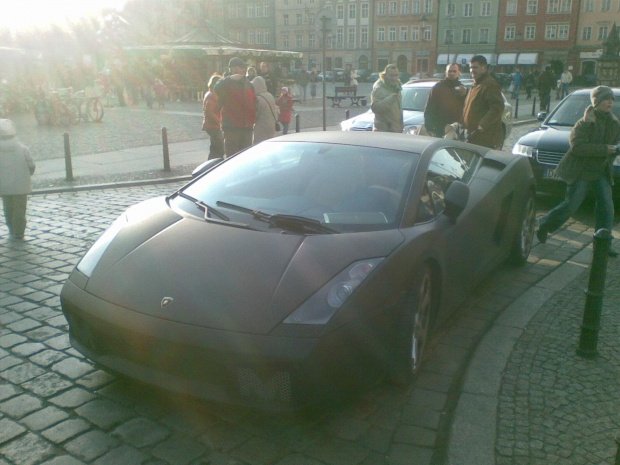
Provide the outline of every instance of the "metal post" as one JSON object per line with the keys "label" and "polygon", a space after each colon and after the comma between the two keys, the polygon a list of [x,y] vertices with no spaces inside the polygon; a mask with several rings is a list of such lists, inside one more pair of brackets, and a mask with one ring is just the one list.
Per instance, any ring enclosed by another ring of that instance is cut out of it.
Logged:
{"label": "metal post", "polygon": [[322,42],[322,72],[323,76],[322,83],[322,100],[323,122],[323,131],[327,131],[326,106],[326,44],[327,26],[327,22],[331,19],[324,14],[320,18],[321,22]]}
{"label": "metal post", "polygon": [[348,108],[345,112],[345,120],[348,120],[350,117],[350,111]]}
{"label": "metal post", "polygon": [[611,230],[603,228],[595,232],[593,245],[594,250],[590,273],[582,324],[579,345],[576,354],[585,358],[595,358],[597,354],[598,335],[600,324],[600,318],[603,301],[608,253],[612,237]]}
{"label": "metal post", "polygon": [[64,132],[64,145],[65,157],[66,179],[68,181],[72,181],[73,179],[72,165],[71,154],[69,134]]}
{"label": "metal post", "polygon": [[163,158],[164,170],[164,171],[169,172],[170,170],[170,166],[169,151],[168,142],[167,131],[166,127],[162,127],[161,131],[162,133]]}
{"label": "metal post", "polygon": [[534,96],[533,99],[532,111],[531,115],[534,116],[536,115],[536,96]]}
{"label": "metal post", "polygon": [[514,114],[515,119],[518,119],[519,101],[518,95],[516,98],[515,109],[515,116]]}
{"label": "metal post", "polygon": [[299,133],[300,131],[300,115],[298,112],[295,116],[295,129],[296,133]]}
{"label": "metal post", "polygon": [[617,451],[615,460],[614,465],[620,465],[620,436],[619,436],[615,438],[615,440],[617,447]]}

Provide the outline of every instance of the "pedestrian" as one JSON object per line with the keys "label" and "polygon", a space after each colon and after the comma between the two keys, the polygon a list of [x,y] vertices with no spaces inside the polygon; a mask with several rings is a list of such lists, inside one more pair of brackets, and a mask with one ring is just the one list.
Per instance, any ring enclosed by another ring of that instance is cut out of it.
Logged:
{"label": "pedestrian", "polygon": [[350,85],[356,87],[358,86],[358,76],[356,70],[351,70],[350,79]]}
{"label": "pedestrian", "polygon": [[318,73],[316,67],[313,67],[310,74],[310,90],[311,96],[313,100],[316,98],[317,94],[317,86],[319,79]]}
{"label": "pedestrian", "polygon": [[565,96],[569,94],[569,87],[572,82],[573,78],[568,68],[566,68],[560,77],[561,90],[561,94],[560,98],[564,98]]}
{"label": "pedestrian", "polygon": [[461,72],[461,66],[456,63],[451,63],[446,66],[445,74],[445,78],[432,87],[426,105],[424,113],[425,128],[430,136],[439,137],[444,137],[445,133],[445,127],[451,123],[463,123],[463,107],[467,89],[459,80]]}
{"label": "pedestrian", "polygon": [[470,61],[470,71],[474,79],[474,83],[467,95],[465,100],[463,118],[468,134],[468,141],[475,144],[494,149],[502,149],[505,135],[502,120],[504,108],[504,99],[498,82],[489,74],[486,58],[482,55],[476,55]]}
{"label": "pedestrian", "polygon": [[[611,111],[615,100],[613,90],[606,86],[598,86],[591,91],[590,99],[592,104],[586,109],[583,117],[573,127],[570,137],[570,148],[556,169],[556,175],[568,184],[564,201],[540,219],[537,234],[538,240],[544,244],[549,233],[553,233],[560,227],[574,214],[584,201],[589,190],[593,191],[596,203],[595,212],[595,230],[605,228],[611,230],[613,225],[614,211],[612,192],[612,184],[613,162],[619,152],[618,142],[620,138],[620,121]],[[619,254],[610,248],[609,255],[614,257]]]}
{"label": "pedestrian", "polygon": [[539,93],[540,101],[540,108],[539,106],[541,112],[549,112],[550,110],[551,92],[555,85],[556,81],[550,66],[546,66],[544,71],[539,76],[537,85]]}
{"label": "pedestrian", "polygon": [[276,102],[276,104],[279,108],[278,121],[282,123],[283,133],[285,136],[288,132],[289,126],[291,119],[291,115],[294,102],[292,97],[287,87],[282,87],[280,96]]}
{"label": "pedestrian", "polygon": [[156,99],[158,103],[158,108],[163,108],[164,106],[164,102],[166,93],[166,89],[161,79],[157,78],[156,78],[153,85],[153,89],[155,94]]}
{"label": "pedestrian", "polygon": [[307,93],[307,87],[310,81],[310,73],[307,72],[305,65],[302,65],[301,69],[296,78],[296,82],[300,89],[300,97],[302,103],[306,103]]}
{"label": "pedestrian", "polygon": [[518,68],[517,66],[516,71],[513,75],[513,88],[511,96],[512,98],[517,99],[519,94],[519,91],[522,85],[523,77],[523,76],[519,67]]}
{"label": "pedestrian", "polygon": [[383,72],[381,72],[378,80],[374,83],[371,95],[371,109],[374,114],[374,118],[373,131],[390,132],[402,133],[404,128],[403,123],[401,96],[402,87],[398,78],[398,68],[393,64],[388,64]]}
{"label": "pedestrian", "polygon": [[27,195],[32,191],[31,182],[31,176],[35,170],[35,165],[28,148],[18,141],[15,124],[10,119],[0,119],[0,195],[2,195],[4,215],[9,233],[9,239],[23,240],[26,226]]}
{"label": "pedestrian", "polygon": [[257,75],[256,69],[253,67],[248,67],[247,72],[247,78],[249,82],[252,82],[253,80]]}
{"label": "pedestrian", "polygon": [[224,156],[224,140],[221,128],[221,110],[218,103],[218,97],[214,90],[215,85],[223,78],[215,72],[211,77],[208,83],[208,90],[205,94],[203,101],[203,119],[202,130],[206,132],[210,138],[210,151],[208,159],[220,158]]}
{"label": "pedestrian", "polygon": [[351,86],[351,65],[346,65],[346,69],[345,69],[343,77],[344,79],[344,86]]}
{"label": "pedestrian", "polygon": [[253,131],[256,115],[256,95],[252,86],[246,76],[247,64],[237,57],[232,57],[229,62],[231,75],[221,80],[215,85],[214,90],[218,97],[218,102],[222,112],[222,128],[224,136],[225,156],[230,156],[252,145]]}
{"label": "pedestrian", "polygon": [[251,82],[257,95],[257,107],[256,120],[254,125],[253,140],[253,144],[255,145],[265,140],[275,137],[276,133],[277,118],[276,116],[277,110],[274,97],[267,90],[265,82],[262,77],[258,76]]}
{"label": "pedestrian", "polygon": [[535,82],[535,78],[533,73],[532,72],[528,70],[525,75],[524,78],[524,82],[526,93],[526,100],[527,100],[531,99],[532,95],[532,90]]}
{"label": "pedestrian", "polygon": [[268,63],[264,62],[260,62],[260,70],[258,75],[264,78],[267,88],[268,92],[270,92],[275,98],[276,94],[277,83],[269,67]]}

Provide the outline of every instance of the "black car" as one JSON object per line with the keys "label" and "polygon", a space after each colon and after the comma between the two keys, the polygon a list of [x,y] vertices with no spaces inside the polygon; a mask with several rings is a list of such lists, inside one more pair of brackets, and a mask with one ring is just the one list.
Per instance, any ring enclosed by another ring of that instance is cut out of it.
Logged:
{"label": "black car", "polygon": [[[557,178],[555,171],[559,163],[570,147],[569,139],[572,128],[579,119],[583,117],[586,109],[591,104],[590,97],[592,89],[581,89],[570,94],[560,102],[550,114],[543,113],[539,114],[539,119],[543,121],[542,125],[537,129],[521,137],[514,146],[512,150],[513,154],[528,157],[537,181],[537,189],[539,193],[543,193],[561,196],[565,193],[565,183]],[[620,156],[614,160],[614,199],[620,199]],[[616,104],[611,111],[620,119],[620,105]],[[614,93],[616,100],[620,100],[620,88],[614,88]]]}

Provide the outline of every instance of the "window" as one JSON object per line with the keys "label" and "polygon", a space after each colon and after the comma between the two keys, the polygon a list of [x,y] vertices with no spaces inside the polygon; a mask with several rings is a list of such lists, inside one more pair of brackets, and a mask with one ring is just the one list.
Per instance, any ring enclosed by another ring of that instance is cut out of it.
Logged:
{"label": "window", "polygon": [[583,28],[582,35],[582,39],[583,41],[587,41],[591,40],[592,36],[592,28],[591,26],[587,26]]}
{"label": "window", "polygon": [[598,40],[601,41],[607,39],[609,32],[609,26],[601,26],[599,27]]}
{"label": "window", "polygon": [[244,9],[243,4],[237,4],[236,7],[236,18],[242,18],[243,16],[243,11]]}
{"label": "window", "polygon": [[505,27],[505,31],[504,40],[509,41],[514,41],[515,39],[515,26],[513,25],[508,25]]}
{"label": "window", "polygon": [[611,0],[602,0],[601,11],[603,12],[607,12],[611,11]]}
{"label": "window", "polygon": [[420,13],[420,0],[413,0],[412,3],[412,14],[417,15],[421,14]]}
{"label": "window", "polygon": [[513,16],[517,14],[517,2],[513,0],[509,0],[507,3],[506,11],[506,15]]}
{"label": "window", "polygon": [[479,43],[484,44],[490,43],[489,42],[489,36],[490,32],[489,28],[481,28],[479,31]]}
{"label": "window", "polygon": [[594,0],[585,0],[584,7],[584,12],[593,12],[594,10]]}
{"label": "window", "polygon": [[270,17],[270,4],[268,3],[264,3],[263,6],[263,17]]}
{"label": "window", "polygon": [[408,30],[409,30],[408,26],[401,26],[400,29],[399,39],[401,42],[405,42],[408,41]]}
{"label": "window", "polygon": [[289,24],[289,16],[288,14],[284,14],[283,17],[283,25],[285,25],[285,26]]}
{"label": "window", "polygon": [[409,1],[407,0],[401,2],[401,15],[408,15],[409,5]]}
{"label": "window", "polygon": [[368,44],[368,28],[366,27],[362,27],[360,30],[360,42],[362,46],[367,46]]}
{"label": "window", "polygon": [[289,36],[288,34],[284,34],[283,37],[283,47],[287,48],[290,47]]}
{"label": "window", "polygon": [[395,1],[390,1],[389,4],[389,15],[396,15],[397,13],[397,2]]}
{"label": "window", "polygon": [[[572,10],[572,0],[561,0],[560,11],[563,13],[570,13]],[[604,1],[606,0],[602,0]]]}
{"label": "window", "polygon": [[348,48],[355,48],[356,38],[355,29],[354,27],[350,27],[349,29],[348,27],[348,34],[347,43]]}
{"label": "window", "polygon": [[432,13],[433,11],[433,0],[425,0],[425,7],[424,12],[427,13]]}
{"label": "window", "polygon": [[538,12],[538,0],[527,0],[526,14],[531,15],[536,15]]}
{"label": "window", "polygon": [[296,47],[298,48],[302,48],[303,46],[303,38],[302,34],[296,34]]}
{"label": "window", "polygon": [[462,34],[462,43],[465,44],[469,44],[471,43],[472,31],[471,29],[463,29]]}
{"label": "window", "polygon": [[378,5],[378,10],[377,14],[380,16],[384,16],[386,13],[386,7],[385,2],[379,2]]}
{"label": "window", "polygon": [[481,3],[481,11],[480,15],[483,17],[486,17],[491,16],[491,2],[486,1]]}
{"label": "window", "polygon": [[315,14],[313,13],[309,13],[307,14],[308,24],[312,25],[315,24]]}
{"label": "window", "polygon": [[263,44],[263,31],[261,30],[257,30],[255,35],[256,39],[256,44]]}
{"label": "window", "polygon": [[534,25],[525,25],[525,30],[524,39],[527,40],[535,40],[536,36],[536,26]]}
{"label": "window", "polygon": [[308,38],[308,43],[309,47],[313,48],[316,47],[316,38],[315,34],[311,33]]}
{"label": "window", "polygon": [[569,37],[569,24],[547,24],[545,34],[545,40],[567,40]]}
{"label": "window", "polygon": [[446,17],[454,17],[456,12],[456,5],[453,3],[449,3],[447,4],[446,5]]}
{"label": "window", "polygon": [[356,4],[354,3],[350,4],[349,5],[349,19],[356,19]]}
{"label": "window", "polygon": [[448,30],[445,30],[444,39],[444,43],[447,44],[453,44],[454,42],[454,30],[450,29],[446,29]]}
{"label": "window", "polygon": [[394,26],[390,26],[389,29],[388,41],[392,41],[390,42],[396,41],[396,27]]}
{"label": "window", "polygon": [[569,26],[568,24],[558,25],[558,39],[561,40],[568,40],[569,36]]}
{"label": "window", "polygon": [[337,31],[336,36],[337,46],[338,48],[342,48],[344,39],[344,31],[342,28],[338,28]]}
{"label": "window", "polygon": [[255,35],[255,31],[251,30],[249,30],[248,33],[248,43],[251,44],[255,44],[256,42]]}
{"label": "window", "polygon": [[247,4],[247,18],[253,18],[255,17],[255,13],[256,7],[255,9],[255,4]]}
{"label": "window", "polygon": [[337,8],[337,19],[344,19],[344,5],[338,5]]}
{"label": "window", "polygon": [[296,13],[296,23],[297,25],[301,25],[303,21],[302,14],[298,13],[297,15]]}
{"label": "window", "polygon": [[472,17],[473,15],[473,3],[465,3],[463,6],[463,16],[466,17]]}
{"label": "window", "polygon": [[426,41],[431,41],[432,39],[432,28],[431,26],[427,26],[423,28],[423,40]]}
{"label": "window", "polygon": [[547,13],[570,13],[572,9],[572,0],[549,0],[547,9]]}
{"label": "window", "polygon": [[384,42],[385,40],[385,27],[379,27],[377,31],[377,42]]}
{"label": "window", "polygon": [[419,26],[412,26],[411,29],[411,40],[414,41],[419,41],[420,39],[420,30]]}
{"label": "window", "polygon": [[361,6],[361,17],[362,19],[366,19],[369,18],[369,4],[367,3],[363,3]]}

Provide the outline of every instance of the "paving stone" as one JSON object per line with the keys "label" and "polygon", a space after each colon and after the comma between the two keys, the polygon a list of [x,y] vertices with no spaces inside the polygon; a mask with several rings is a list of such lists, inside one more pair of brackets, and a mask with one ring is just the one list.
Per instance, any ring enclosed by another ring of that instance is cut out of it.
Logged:
{"label": "paving stone", "polygon": [[12,367],[7,369],[0,373],[0,376],[9,381],[16,384],[20,384],[39,376],[46,372],[45,370],[38,366],[30,362],[26,362]]}
{"label": "paving stone", "polygon": [[5,348],[9,348],[19,344],[21,344],[27,341],[27,338],[23,336],[15,334],[9,334],[0,336],[0,347]]}
{"label": "paving stone", "polygon": [[307,451],[307,455],[331,465],[354,465],[362,463],[370,453],[369,449],[345,441],[328,437],[325,437],[311,449]]}
{"label": "paving stone", "polygon": [[54,451],[53,445],[33,433],[28,433],[5,444],[0,447],[0,454],[17,465],[32,465],[40,463],[51,455]]}
{"label": "paving stone", "polygon": [[62,456],[58,456],[44,462],[40,465],[85,465],[85,463],[75,458],[68,455],[64,455]]}
{"label": "paving stone", "polygon": [[37,327],[41,326],[41,323],[37,321],[30,318],[23,318],[19,320],[5,326],[13,331],[20,333],[30,330]]}
{"label": "paving stone", "polygon": [[[71,346],[68,334],[63,334],[56,337],[52,337],[45,340],[45,343],[52,348],[58,350],[62,350],[69,349]],[[57,328],[52,328],[56,331],[61,331]]]}
{"label": "paving stone", "polygon": [[12,384],[7,383],[3,383],[1,384],[0,385],[0,401],[3,401],[12,397],[22,392],[23,390]]}
{"label": "paving stone", "polygon": [[18,419],[42,407],[42,402],[39,398],[26,394],[21,394],[1,403],[0,404],[0,411],[16,419]]}
{"label": "paving stone", "polygon": [[76,383],[88,389],[97,389],[103,386],[107,385],[115,380],[115,378],[112,374],[108,373],[103,370],[96,370],[76,380]]}
{"label": "paving stone", "polygon": [[70,357],[71,358],[66,358],[52,366],[52,370],[56,371],[70,378],[75,379],[79,378],[90,372],[92,372],[94,369],[93,365],[78,359]]}
{"label": "paving stone", "polygon": [[95,430],[86,433],[66,443],[64,447],[67,451],[84,460],[89,461],[101,456],[118,445],[118,441],[114,438],[104,432]]}
{"label": "paving stone", "polygon": [[0,325],[4,325],[5,326],[9,324],[19,320],[23,318],[23,316],[15,312],[9,311],[5,311],[4,313],[0,313]]}
{"label": "paving stone", "polygon": [[177,435],[158,444],[152,451],[153,455],[172,465],[186,465],[190,463],[206,452],[205,446],[190,439]]}
{"label": "paving stone", "polygon": [[0,445],[12,439],[26,431],[26,428],[10,419],[6,418],[0,418]]}
{"label": "paving stone", "polygon": [[30,356],[45,349],[44,345],[40,343],[25,343],[12,347],[11,350],[14,354],[21,356]]}
{"label": "paving stone", "polygon": [[102,428],[107,429],[128,419],[134,415],[132,410],[115,402],[107,400],[95,400],[80,407],[75,410],[77,414],[85,418],[91,422]]}
{"label": "paving stone", "polygon": [[29,357],[29,361],[30,360],[38,365],[45,367],[49,366],[67,357],[67,355],[61,352],[54,350],[45,350]]}
{"label": "paving stone", "polygon": [[114,430],[113,434],[128,443],[136,447],[141,448],[158,442],[166,438],[170,433],[168,429],[152,421],[145,418],[135,418],[121,425]]}
{"label": "paving stone", "polygon": [[38,431],[48,428],[52,425],[66,419],[69,415],[64,411],[52,406],[48,406],[21,419],[20,422],[25,425],[31,430]]}
{"label": "paving stone", "polygon": [[86,403],[97,397],[96,395],[84,389],[80,388],[73,388],[53,398],[48,399],[48,401],[60,407],[73,408],[77,407]]}
{"label": "paving stone", "polygon": [[58,444],[59,444],[69,439],[90,429],[91,429],[91,425],[83,419],[68,419],[44,431],[43,430],[42,435],[52,442]]}
{"label": "paving stone", "polygon": [[139,450],[127,445],[123,445],[110,451],[95,461],[93,465],[107,465],[130,464],[138,465],[143,463],[150,457]]}
{"label": "paving stone", "polygon": [[387,463],[390,465],[430,465],[432,460],[433,450],[419,447],[399,444],[394,444],[390,451]]}
{"label": "paving stone", "polygon": [[71,387],[73,384],[69,381],[55,373],[46,373],[27,382],[22,384],[23,387],[36,394],[43,397],[48,397],[54,395]]}

